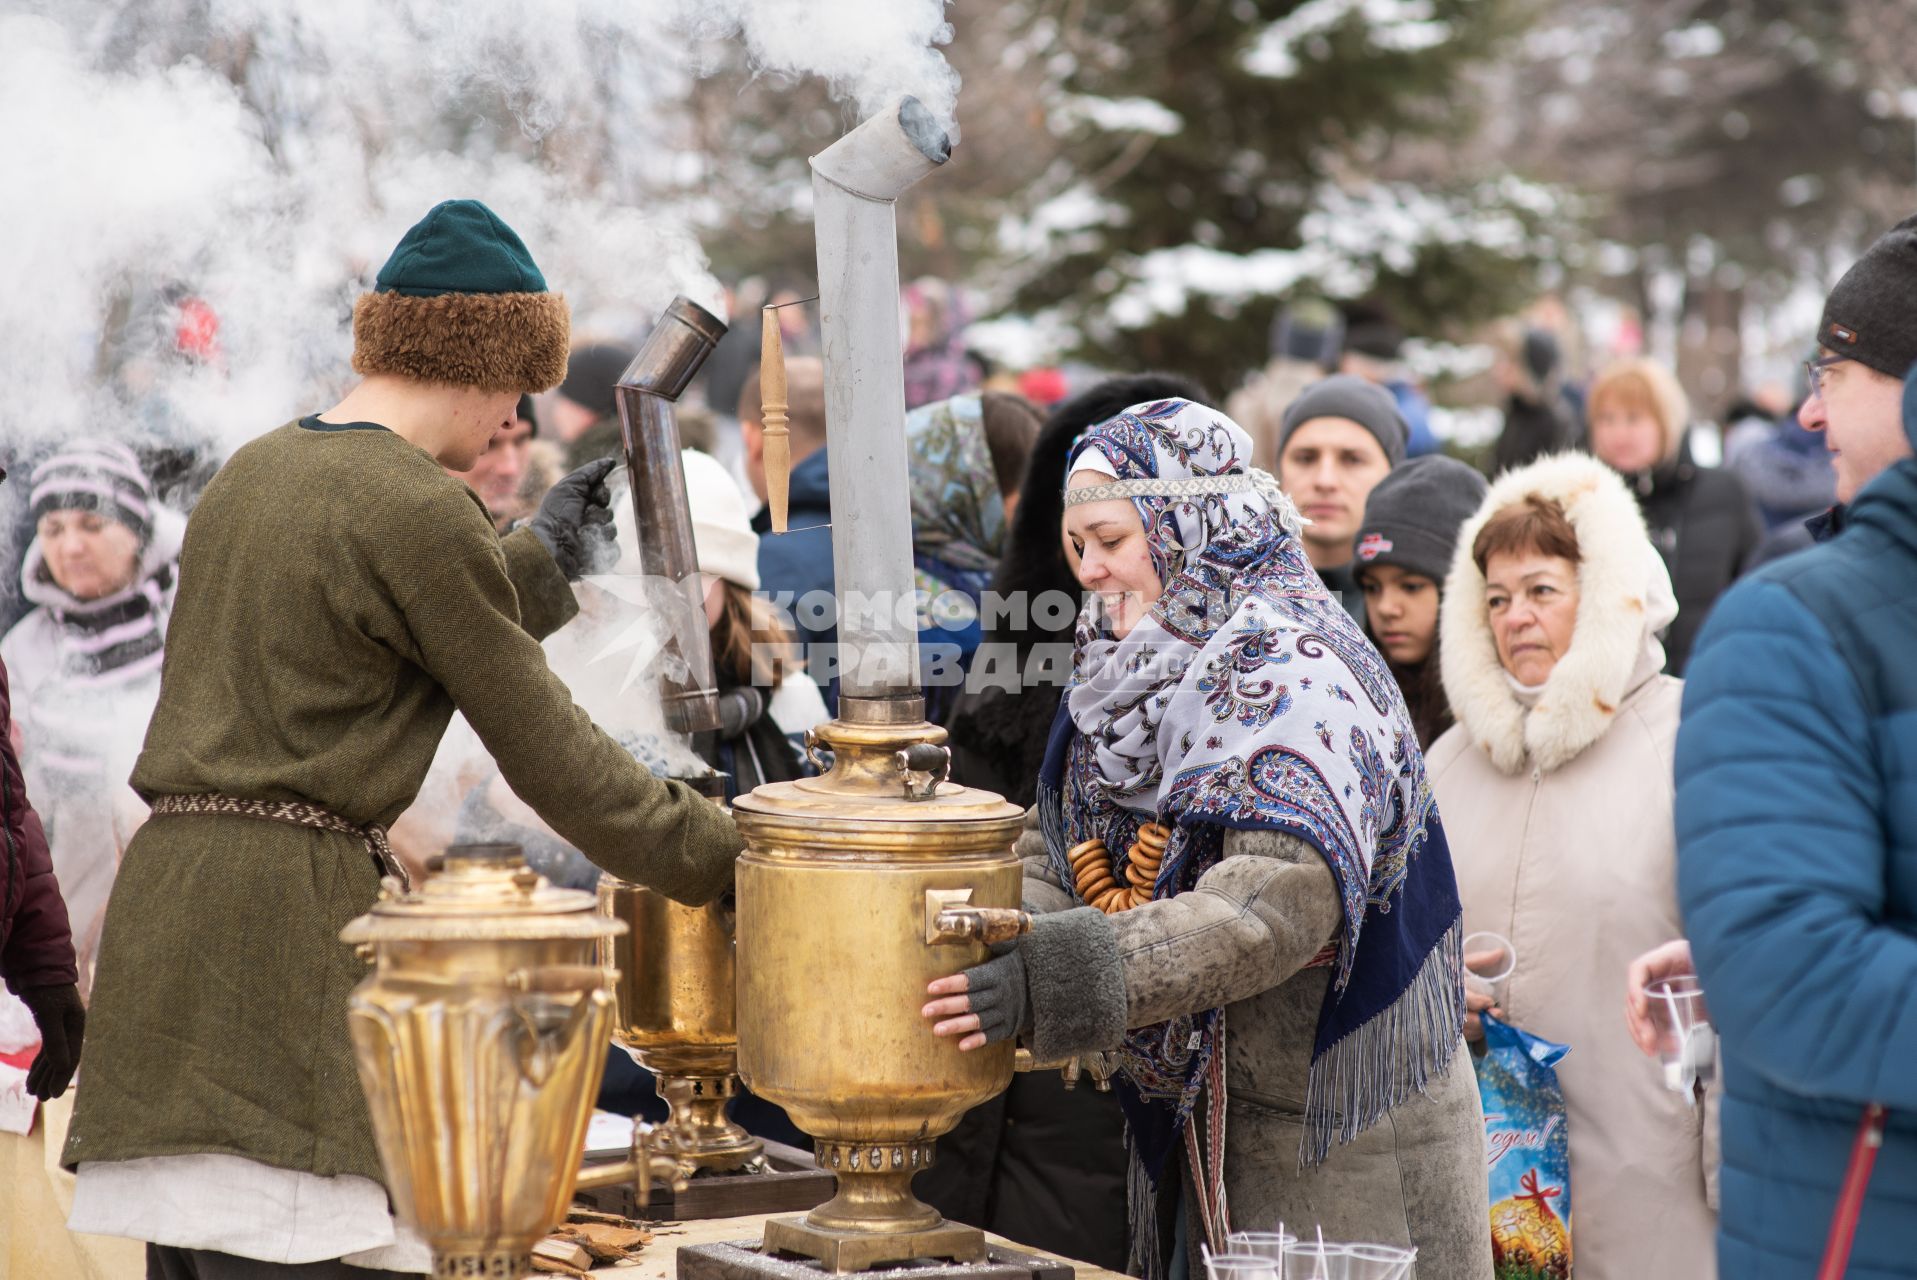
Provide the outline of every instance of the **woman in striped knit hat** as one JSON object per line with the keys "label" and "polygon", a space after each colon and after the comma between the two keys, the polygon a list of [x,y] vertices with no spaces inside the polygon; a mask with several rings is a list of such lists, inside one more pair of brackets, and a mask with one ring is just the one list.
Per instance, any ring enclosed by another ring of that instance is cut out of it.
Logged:
{"label": "woman in striped knit hat", "polygon": [[55,873],[69,908],[83,991],[87,990],[106,903],[121,852],[144,810],[126,781],[157,698],[166,621],[172,601],[185,519],[155,502],[150,483],[130,449],[102,439],[71,441],[33,470],[29,483],[35,534],[22,567],[23,595],[36,606],[0,642],[0,654],[13,681],[13,705],[29,787],[46,825]]}

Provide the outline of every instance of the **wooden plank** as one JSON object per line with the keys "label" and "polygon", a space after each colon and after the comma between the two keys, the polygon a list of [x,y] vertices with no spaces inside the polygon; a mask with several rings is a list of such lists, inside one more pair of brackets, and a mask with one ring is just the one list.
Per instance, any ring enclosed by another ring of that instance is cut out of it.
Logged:
{"label": "wooden plank", "polygon": [[822,1204],[835,1193],[835,1177],[828,1171],[819,1169],[811,1153],[783,1144],[767,1141],[765,1152],[771,1171],[754,1174],[709,1174],[691,1179],[682,1193],[654,1184],[648,1205],[639,1205],[632,1184],[578,1191],[575,1198],[596,1209],[636,1218],[684,1220],[802,1212]]}

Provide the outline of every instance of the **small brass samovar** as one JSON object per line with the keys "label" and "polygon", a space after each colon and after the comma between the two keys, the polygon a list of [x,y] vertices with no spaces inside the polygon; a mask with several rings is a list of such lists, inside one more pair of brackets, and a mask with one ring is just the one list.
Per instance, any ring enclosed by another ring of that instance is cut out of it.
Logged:
{"label": "small brass samovar", "polygon": [[656,1149],[674,1154],[684,1178],[698,1173],[763,1170],[762,1143],[729,1118],[726,1107],[738,1088],[732,905],[724,901],[693,908],[607,874],[597,888],[601,912],[628,927],[600,942],[602,961],[620,973],[612,1038],[657,1077],[657,1092],[667,1102],[671,1119],[655,1130]]}
{"label": "small brass samovar", "polygon": [[[625,925],[600,915],[590,894],[555,888],[525,865],[517,845],[452,846],[420,889],[402,894],[389,879],[373,909],[343,929],[342,940],[370,951],[376,967],[349,997],[349,1023],[389,1192],[399,1220],[432,1245],[436,1277],[512,1277],[529,1273],[532,1246],[567,1215],[614,1015],[613,973],[597,963],[599,942],[625,932]],[[636,1162],[621,1162],[606,1176],[639,1181],[644,1192],[654,1174],[673,1177],[674,1163],[651,1158],[646,1132],[635,1132]]]}

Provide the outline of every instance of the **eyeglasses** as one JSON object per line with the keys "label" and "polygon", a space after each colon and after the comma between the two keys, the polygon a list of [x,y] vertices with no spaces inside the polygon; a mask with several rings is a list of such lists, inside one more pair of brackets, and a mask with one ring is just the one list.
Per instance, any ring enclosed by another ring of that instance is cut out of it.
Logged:
{"label": "eyeglasses", "polygon": [[1813,398],[1822,397],[1825,373],[1834,366],[1847,361],[1851,358],[1833,354],[1805,361],[1804,366],[1807,377],[1809,395]]}

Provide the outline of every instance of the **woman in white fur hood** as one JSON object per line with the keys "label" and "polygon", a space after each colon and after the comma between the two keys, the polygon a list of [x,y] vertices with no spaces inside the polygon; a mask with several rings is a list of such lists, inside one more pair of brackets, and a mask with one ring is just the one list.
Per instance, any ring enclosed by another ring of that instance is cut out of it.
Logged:
{"label": "woman in white fur hood", "polygon": [[1705,1149],[1704,1110],[1669,1090],[1632,1042],[1623,1017],[1626,967],[1633,957],[1682,933],[1675,893],[1672,760],[1683,685],[1666,675],[1659,634],[1677,614],[1670,580],[1633,499],[1617,475],[1590,457],[1566,454],[1543,459],[1500,478],[1462,531],[1443,597],[1440,620],[1443,684],[1458,722],[1427,753],[1428,766],[1455,861],[1467,932],[1489,930],[1512,940],[1517,961],[1499,1012],[1507,1023],[1573,1048],[1557,1068],[1567,1107],[1573,1247],[1577,1280],[1713,1276],[1715,1216],[1705,1186],[1716,1157]]}

